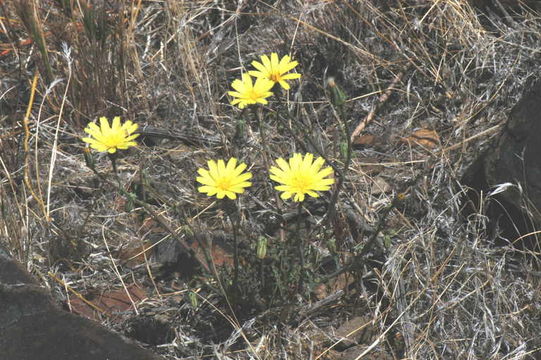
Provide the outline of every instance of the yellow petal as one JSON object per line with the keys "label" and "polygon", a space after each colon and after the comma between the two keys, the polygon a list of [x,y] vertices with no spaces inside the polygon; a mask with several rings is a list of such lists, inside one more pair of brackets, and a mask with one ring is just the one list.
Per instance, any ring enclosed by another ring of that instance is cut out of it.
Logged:
{"label": "yellow petal", "polygon": [[301,77],[301,74],[295,73],[288,73],[290,74],[285,74],[280,77],[284,80],[288,80],[297,79]]}
{"label": "yellow petal", "polygon": [[201,176],[196,178],[196,181],[204,185],[213,186],[215,185],[215,181],[211,178],[206,176]]}
{"label": "yellow petal", "polygon": [[[252,66],[258,70],[260,71],[249,71],[250,75],[251,75],[258,77],[260,76],[256,75],[255,75],[255,73],[259,74],[264,76],[264,75],[267,71],[267,70],[263,64],[257,61],[254,61],[250,64],[252,64]],[[253,72],[254,74],[252,74]]]}
{"label": "yellow petal", "polygon": [[267,55],[262,55],[261,58],[262,62],[264,66],[267,71],[271,71],[272,69],[271,61],[270,60]]}
{"label": "yellow petal", "polygon": [[231,191],[226,191],[224,192],[227,197],[232,200],[235,200],[237,197],[235,193]]}
{"label": "yellow petal", "polygon": [[250,182],[245,182],[238,184],[231,187],[230,190],[234,192],[241,193],[245,192],[244,191],[244,188],[250,187],[253,184]]}
{"label": "yellow petal", "polygon": [[242,163],[238,165],[233,173],[234,176],[237,176],[241,174],[247,167],[248,166],[244,163]]}
{"label": "yellow petal", "polygon": [[282,74],[286,73],[294,68],[298,65],[298,63],[297,61],[293,61],[286,64],[282,65],[281,64],[279,69]]}
{"label": "yellow petal", "polygon": [[110,131],[111,129],[110,130],[108,119],[105,117],[101,117],[99,118],[101,130],[102,133]]}
{"label": "yellow petal", "polygon": [[83,130],[87,133],[92,136],[96,135],[97,134],[101,134],[101,130],[99,126],[96,124],[92,122],[87,125],[87,127]]}
{"label": "yellow petal", "polygon": [[251,76],[247,73],[244,73],[242,76],[242,82],[244,86],[246,91],[253,89],[253,84]]}
{"label": "yellow petal", "polygon": [[243,174],[238,176],[235,178],[236,182],[245,182],[247,180],[252,178],[252,174],[248,172],[248,173]]}
{"label": "yellow petal", "polygon": [[277,53],[271,53],[271,58],[270,60],[272,69],[274,70],[278,70],[279,65],[279,61]]}
{"label": "yellow petal", "polygon": [[238,92],[232,91],[228,91],[228,95],[239,98],[242,98],[243,96],[244,95]]}
{"label": "yellow petal", "polygon": [[112,129],[116,131],[117,131],[121,129],[121,121],[119,116],[115,116],[113,119],[112,124]]}
{"label": "yellow petal", "polygon": [[233,157],[229,159],[226,166],[226,172],[229,173],[233,173],[235,169],[237,163],[237,159]]}
{"label": "yellow petal", "polygon": [[313,161],[313,154],[309,153],[306,153],[304,157],[300,166],[301,166],[301,170],[304,172],[309,171]]}
{"label": "yellow petal", "polygon": [[269,91],[274,87],[274,82],[266,78],[257,78],[257,79],[254,86],[254,90],[258,92],[266,93],[270,93],[266,95],[268,96],[272,95],[272,92]]}
{"label": "yellow petal", "polygon": [[269,103],[268,102],[266,99],[261,98],[256,100],[255,101],[255,102],[260,103],[265,105]]}
{"label": "yellow petal", "polygon": [[221,159],[220,158],[217,162],[217,166],[218,174],[223,175],[225,172],[225,164],[223,160]]}
{"label": "yellow petal", "polygon": [[211,186],[206,186],[206,185],[198,188],[198,191],[202,193],[206,193],[210,196],[213,196],[217,192],[215,187]]}
{"label": "yellow petal", "polygon": [[241,80],[237,79],[232,82],[231,87],[236,90],[240,93],[243,93],[245,90],[245,86],[243,82]]}
{"label": "yellow petal", "polygon": [[282,171],[290,171],[290,165],[282,158],[278,158],[276,161],[277,164]]}
{"label": "yellow petal", "polygon": [[209,171],[205,169],[201,168],[200,167],[197,171],[200,176],[206,177],[210,177]]}
{"label": "yellow petal", "polygon": [[98,143],[95,143],[90,145],[91,147],[99,152],[106,152],[108,150],[107,147],[102,144]]}
{"label": "yellow petal", "polygon": [[284,67],[285,65],[289,63],[291,59],[289,55],[284,55],[280,61],[279,64],[280,68]]}
{"label": "yellow petal", "polygon": [[333,173],[333,169],[330,167],[325,167],[325,168],[319,171],[318,174],[318,175],[322,177],[322,178],[327,176]]}
{"label": "yellow petal", "polygon": [[209,168],[209,173],[213,180],[216,180],[219,176],[217,165],[215,161],[213,160],[209,160],[207,163],[207,164]]}
{"label": "yellow petal", "polygon": [[279,83],[282,87],[283,89],[288,90],[290,89],[290,85],[285,81],[281,80],[280,82],[279,80]]}
{"label": "yellow petal", "polygon": [[279,196],[283,199],[286,200],[290,198],[294,194],[291,192],[284,192]]}

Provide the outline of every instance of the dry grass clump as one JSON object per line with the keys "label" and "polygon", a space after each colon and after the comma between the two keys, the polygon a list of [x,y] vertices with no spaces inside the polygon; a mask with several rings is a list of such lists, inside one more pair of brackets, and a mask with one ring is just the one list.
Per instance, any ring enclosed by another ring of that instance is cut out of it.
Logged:
{"label": "dry grass clump", "polygon": [[[513,248],[493,247],[482,208],[465,219],[461,212],[461,175],[502,127],[509,111],[532,78],[537,76],[541,31],[538,12],[518,6],[482,12],[463,1],[376,1],[196,1],[106,2],[27,0],[1,4],[0,163],[0,241],[64,301],[90,289],[126,288],[133,282],[145,287],[148,297],[115,322],[104,312],[99,314],[106,324],[142,338],[135,325],[148,318],[160,322],[168,335],[151,342],[155,350],[167,358],[306,359],[345,359],[348,350],[353,359],[538,359],[541,343],[539,283],[536,258],[519,256]],[[310,152],[327,158],[341,184],[341,191],[305,202],[302,210],[279,200],[266,173],[273,160],[296,152]],[[288,92],[278,91],[267,107],[250,107],[242,113],[229,104],[228,85],[264,53],[292,54],[303,77]],[[96,154],[94,173],[85,164],[82,128],[99,116],[118,116],[139,123],[141,145],[120,155],[117,161],[119,182],[114,181],[108,157]],[[216,202],[197,192],[196,170],[209,160],[235,156],[251,166],[254,186],[237,204]],[[211,240],[230,266],[215,266],[200,259],[159,257],[185,245],[205,248]],[[360,315],[365,336],[349,349],[332,334],[345,322]],[[329,77],[348,95],[343,111],[333,103]],[[360,128],[347,169],[347,140],[340,123],[346,121],[349,133]],[[302,264],[290,242],[289,238],[302,238]],[[419,128],[432,135],[428,142],[411,140]],[[255,255],[262,238],[268,243],[264,260]],[[229,257],[238,251],[241,271],[235,271]]]}

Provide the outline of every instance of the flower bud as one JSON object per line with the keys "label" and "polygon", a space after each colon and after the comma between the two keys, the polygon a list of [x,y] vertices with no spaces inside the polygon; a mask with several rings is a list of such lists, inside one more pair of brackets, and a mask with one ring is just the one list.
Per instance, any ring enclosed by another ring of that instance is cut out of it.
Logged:
{"label": "flower bud", "polygon": [[264,237],[260,237],[258,240],[257,245],[257,258],[261,259],[261,260],[265,258],[266,257],[268,240]]}

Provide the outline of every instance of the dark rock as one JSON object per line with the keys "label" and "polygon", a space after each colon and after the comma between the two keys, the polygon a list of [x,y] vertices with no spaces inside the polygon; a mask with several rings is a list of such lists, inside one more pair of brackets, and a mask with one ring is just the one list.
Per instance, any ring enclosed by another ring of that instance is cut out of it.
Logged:
{"label": "dark rock", "polygon": [[15,261],[0,253],[0,356],[2,360],[49,360],[53,359],[88,360],[139,360],[158,360],[160,357],[129,342],[119,335],[108,330],[96,323],[61,310],[53,301],[47,290],[37,285],[36,281]]}
{"label": "dark rock", "polygon": [[[496,144],[495,151],[487,154],[485,165],[485,174],[490,184],[501,184],[506,182],[521,183],[524,193],[532,203],[530,208],[534,213],[537,221],[541,220],[539,209],[541,209],[541,161],[541,142],[539,138],[541,131],[541,81],[538,81],[529,92],[525,94],[512,110],[506,128]],[[514,191],[508,191],[502,192],[502,197],[519,208],[524,201],[518,188],[514,188]]]}
{"label": "dark rock", "polygon": [[152,259],[158,266],[158,267],[155,273],[157,281],[169,278],[175,274],[179,275],[183,279],[190,279],[200,271],[200,266],[196,259],[175,239],[170,238],[160,242],[154,247],[154,251]]}
{"label": "dark rock", "polygon": [[491,11],[499,15],[503,15],[514,14],[521,11],[525,7],[531,10],[538,11],[541,9],[540,5],[538,0],[469,0],[468,2],[473,6],[484,11]]}
{"label": "dark rock", "polygon": [[[509,240],[513,240],[541,225],[541,160],[541,142],[539,138],[541,131],[541,80],[534,83],[524,94],[518,103],[513,107],[506,125],[501,134],[484,154],[469,168],[463,179],[463,183],[480,192],[486,194],[502,184],[508,184],[503,191],[491,197],[496,201],[491,201],[487,214]],[[527,247],[536,246],[530,238]],[[474,199],[474,204],[479,199]]]}
{"label": "dark rock", "polygon": [[174,331],[168,322],[159,318],[158,314],[153,316],[140,316],[130,320],[128,326],[127,335],[134,339],[150,345],[158,345],[171,342],[174,338]]}
{"label": "dark rock", "polygon": [[18,263],[10,260],[5,252],[0,249],[0,284],[19,284],[17,283],[36,284],[37,286],[37,283],[28,272],[26,272],[22,266]]}

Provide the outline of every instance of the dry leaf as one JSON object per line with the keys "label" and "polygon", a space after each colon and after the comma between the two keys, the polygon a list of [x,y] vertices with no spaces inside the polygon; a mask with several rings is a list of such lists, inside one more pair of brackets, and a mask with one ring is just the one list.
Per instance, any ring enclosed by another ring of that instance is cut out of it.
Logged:
{"label": "dry leaf", "polygon": [[415,145],[423,147],[428,149],[432,149],[440,145],[440,139],[438,134],[434,130],[426,129],[418,129],[412,133],[409,137],[403,137],[399,140],[404,143],[408,143],[410,145]]}
{"label": "dry leaf", "polygon": [[374,144],[376,140],[377,139],[375,135],[363,135],[354,138],[352,145],[361,146],[370,146]]}
{"label": "dry leaf", "polygon": [[[147,294],[144,289],[134,284],[126,286],[127,288],[118,289],[101,293],[91,292],[83,295],[87,301],[89,301],[114,319],[119,314],[123,312],[133,310],[133,306],[127,294],[126,290],[128,291],[131,298],[136,305],[146,298],[147,298]],[[73,298],[69,300],[72,312],[91,319],[100,321],[100,317],[97,310],[96,310],[79,298]]]}

